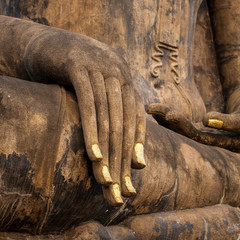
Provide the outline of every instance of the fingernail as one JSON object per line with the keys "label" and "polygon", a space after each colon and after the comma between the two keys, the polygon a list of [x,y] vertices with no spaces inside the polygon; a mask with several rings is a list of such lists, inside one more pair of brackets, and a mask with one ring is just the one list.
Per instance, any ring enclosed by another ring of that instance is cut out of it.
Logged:
{"label": "fingernail", "polygon": [[112,179],[110,174],[109,171],[108,167],[107,166],[103,166],[102,170],[102,174],[104,178],[105,184],[109,184],[112,183]]}
{"label": "fingernail", "polygon": [[124,182],[126,187],[128,191],[131,195],[135,195],[136,193],[136,191],[132,184],[131,178],[128,176],[127,175],[124,179]]}
{"label": "fingernail", "polygon": [[147,166],[146,165],[144,157],[144,149],[143,144],[139,143],[138,142],[135,146],[134,150],[135,150],[136,159],[139,165],[141,165],[143,167]]}
{"label": "fingernail", "polygon": [[101,161],[103,158],[101,151],[98,145],[99,144],[96,144],[92,145],[92,150],[94,155],[98,161]]}
{"label": "fingernail", "polygon": [[221,129],[223,125],[223,121],[216,119],[209,119],[208,122],[208,126],[211,127],[219,129]]}
{"label": "fingernail", "polygon": [[113,187],[113,196],[115,200],[116,203],[119,204],[123,204],[123,200],[122,200],[120,188],[119,184],[113,184],[112,189]]}

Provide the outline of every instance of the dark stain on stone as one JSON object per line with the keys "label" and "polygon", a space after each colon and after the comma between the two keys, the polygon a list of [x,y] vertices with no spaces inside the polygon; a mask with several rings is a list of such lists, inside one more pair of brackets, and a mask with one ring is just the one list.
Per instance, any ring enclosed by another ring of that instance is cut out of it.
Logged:
{"label": "dark stain on stone", "polygon": [[160,81],[156,81],[158,82],[154,84],[154,88],[158,89],[164,86],[165,82],[165,80],[158,80]]}
{"label": "dark stain on stone", "polygon": [[172,233],[168,235],[169,239],[180,239],[180,234],[185,233],[183,232],[187,232],[191,234],[193,233],[193,231],[194,225],[187,221],[184,225],[180,224],[176,221],[174,221],[171,225],[172,229],[174,229],[174,231],[170,232]]}
{"label": "dark stain on stone", "polygon": [[155,221],[154,229],[158,234],[160,231],[160,235],[155,239],[157,240],[166,239],[167,234],[169,230],[168,228],[168,224],[165,220],[164,222],[164,219],[158,218]]}
{"label": "dark stain on stone", "polygon": [[5,111],[6,111],[4,106],[2,102],[3,98],[3,91],[0,87],[0,114],[3,115],[4,115]]}
{"label": "dark stain on stone", "polygon": [[33,234],[38,234],[41,229],[41,224],[44,220],[46,213],[49,209],[47,202],[49,200],[41,196],[31,195],[7,194],[2,194],[0,199],[2,208],[0,208],[0,231],[5,232],[27,232]]}
{"label": "dark stain on stone", "polygon": [[41,18],[32,18],[31,20],[35,21],[34,22],[46,25],[49,25],[49,23],[47,19],[43,17]]}
{"label": "dark stain on stone", "polygon": [[[127,29],[126,40],[128,47],[131,48],[135,46],[136,45],[135,32],[135,23],[136,25],[133,15],[133,3],[131,0],[130,2],[127,0],[122,1],[116,0],[112,0],[110,6],[110,12],[114,17],[123,16],[122,19],[124,21],[126,29]],[[118,13],[120,11],[123,13]]]}
{"label": "dark stain on stone", "polygon": [[3,8],[4,9],[0,10],[8,16],[16,17],[18,18],[22,18],[24,17],[29,19],[35,22],[47,25],[49,25],[48,21],[46,18],[42,17],[45,10],[48,6],[49,0],[42,0],[44,1],[38,0],[30,0],[26,1],[18,0],[12,0],[8,1],[4,0],[2,4]]}
{"label": "dark stain on stone", "polygon": [[34,174],[34,170],[32,167],[30,162],[29,162],[27,154],[18,154],[14,152],[13,153],[8,155],[1,153],[0,156],[0,172],[2,173],[0,177],[3,182],[3,187],[2,185],[1,191],[5,190],[9,192],[9,191],[22,193],[26,194],[29,193],[33,193],[34,189],[34,184],[33,186],[32,178]]}
{"label": "dark stain on stone", "polygon": [[228,221],[224,219],[223,220],[224,224],[227,225],[228,225]]}
{"label": "dark stain on stone", "polygon": [[[53,183],[54,187],[54,193],[52,199],[53,208],[46,223],[43,228],[43,232],[56,231],[63,231],[84,222],[92,219],[96,219],[97,215],[101,217],[97,221],[103,222],[105,221],[107,205],[102,193],[101,186],[97,184],[93,176],[91,161],[88,158],[86,152],[81,153],[81,156],[77,155],[73,160],[77,165],[77,161],[87,165],[82,167],[88,171],[86,172],[80,172],[79,176],[82,180],[74,180],[70,178],[67,180],[63,174],[63,170],[66,166],[69,160],[68,157],[70,153],[78,150],[74,143],[74,136],[78,136],[79,129],[75,126],[72,129],[75,133],[70,141],[67,141],[66,151],[61,160],[56,165],[56,170],[55,170]],[[79,144],[79,140],[75,142]],[[82,177],[81,174],[85,174]]]}
{"label": "dark stain on stone", "polygon": [[72,151],[76,154],[78,149],[79,149],[79,142],[82,146],[84,144],[83,141],[84,143],[83,138],[84,140],[83,135],[82,129],[81,129],[76,125],[75,125],[71,127],[71,131],[72,133],[70,141],[70,146],[69,146]]}

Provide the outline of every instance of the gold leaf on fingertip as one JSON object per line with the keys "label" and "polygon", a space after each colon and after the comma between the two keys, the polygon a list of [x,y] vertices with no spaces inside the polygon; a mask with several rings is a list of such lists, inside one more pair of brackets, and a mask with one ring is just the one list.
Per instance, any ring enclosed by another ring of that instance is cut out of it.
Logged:
{"label": "gold leaf on fingertip", "polygon": [[107,183],[112,183],[112,179],[108,168],[107,166],[103,166],[102,170],[102,174],[107,185]]}
{"label": "gold leaf on fingertip", "polygon": [[127,175],[124,179],[124,182],[127,189],[129,193],[134,194],[136,194],[136,191],[132,184],[131,178],[128,176]]}
{"label": "gold leaf on fingertip", "polygon": [[223,121],[222,120],[214,119],[209,119],[208,122],[208,126],[211,127],[215,128],[220,129],[223,127]]}
{"label": "gold leaf on fingertip", "polygon": [[103,158],[101,151],[98,145],[99,144],[94,144],[93,146],[92,144],[92,149],[93,153],[97,160],[101,161]]}
{"label": "gold leaf on fingertip", "polygon": [[136,144],[135,145],[134,149],[135,151],[136,159],[139,165],[141,165],[143,167],[147,166],[146,165],[146,163],[144,157],[144,149],[143,144],[139,143],[138,143]]}
{"label": "gold leaf on fingertip", "polygon": [[113,196],[117,204],[123,204],[123,200],[122,200],[120,188],[119,184],[113,184],[112,188],[113,192]]}

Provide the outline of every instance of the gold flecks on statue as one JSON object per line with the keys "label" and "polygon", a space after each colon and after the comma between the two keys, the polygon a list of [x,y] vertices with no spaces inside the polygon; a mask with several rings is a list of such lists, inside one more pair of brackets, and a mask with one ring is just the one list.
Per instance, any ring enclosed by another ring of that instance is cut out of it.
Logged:
{"label": "gold flecks on statue", "polygon": [[113,187],[113,195],[116,202],[116,203],[121,204],[123,203],[122,196],[121,198],[121,193],[119,184],[113,184],[112,189]]}
{"label": "gold flecks on statue", "polygon": [[132,184],[131,179],[129,176],[127,176],[123,179],[125,180],[125,184],[128,190],[131,194],[136,194],[136,191]]}
{"label": "gold flecks on statue", "polygon": [[102,171],[103,176],[106,183],[111,183],[112,181],[112,179],[110,175],[109,170],[107,166],[103,166]]}
{"label": "gold flecks on statue", "polygon": [[209,119],[208,122],[208,126],[211,127],[215,128],[220,129],[223,127],[223,121],[222,120],[214,119]]}
{"label": "gold flecks on statue", "polygon": [[144,157],[144,149],[143,144],[139,143],[137,143],[134,148],[136,155],[136,159],[139,164],[143,166],[147,166],[146,165]]}
{"label": "gold flecks on statue", "polygon": [[93,146],[92,144],[92,149],[93,153],[97,160],[101,161],[103,158],[101,151],[98,145],[99,144],[94,144]]}

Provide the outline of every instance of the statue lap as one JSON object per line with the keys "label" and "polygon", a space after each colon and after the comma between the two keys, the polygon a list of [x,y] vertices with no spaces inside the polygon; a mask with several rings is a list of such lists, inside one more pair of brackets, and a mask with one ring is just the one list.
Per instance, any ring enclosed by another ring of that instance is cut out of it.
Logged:
{"label": "statue lap", "polygon": [[[149,215],[150,219],[155,219],[151,225],[154,230],[155,222],[163,218],[166,223],[177,222],[179,218],[185,216],[180,209],[194,209],[189,212],[190,216],[196,212],[195,208],[209,206],[221,203],[238,206],[240,201],[239,190],[239,155],[223,149],[211,147],[197,143],[187,138],[162,127],[155,123],[150,117],[147,121],[147,133],[145,145],[145,151],[147,166],[143,171],[133,170],[133,182],[138,193],[134,198],[128,199],[120,209],[109,207],[102,195],[101,186],[94,181],[81,136],[81,128],[76,100],[74,96],[56,85],[51,86],[19,80],[1,77],[1,106],[4,110],[1,116],[1,122],[6,130],[0,134],[1,142],[7,142],[1,146],[1,172],[6,173],[2,175],[1,214],[1,231],[10,231],[29,232],[34,234],[62,232],[72,228],[66,235],[79,231],[73,227],[93,219],[105,225],[114,224],[129,227],[129,221],[141,221],[136,218],[132,217],[124,223],[123,221],[131,216],[161,212],[180,210],[178,214],[169,221],[169,215],[162,213],[158,215]],[[194,229],[194,223],[189,220],[192,224],[190,228],[186,227],[181,222],[175,227],[180,229],[179,234]],[[215,211],[235,212],[239,210],[219,204]],[[204,210],[202,215],[206,214],[206,219],[215,219],[210,210]],[[228,221],[230,225],[235,223],[238,219],[232,219],[232,223],[223,213],[221,222]],[[113,230],[106,228],[107,233],[118,234],[121,228]],[[124,234],[132,234],[131,229],[136,229],[133,223],[129,230],[123,229]],[[52,149],[56,149],[56,154],[52,155]],[[105,228],[100,224],[94,223],[100,228]],[[156,233],[168,234],[162,230]],[[54,117],[60,119],[53,122]],[[28,139],[31,143],[25,144]],[[145,218],[141,222],[145,223]],[[148,235],[143,235],[142,239]],[[48,144],[46,149],[46,140]],[[24,89],[21,93],[20,89]]]}

